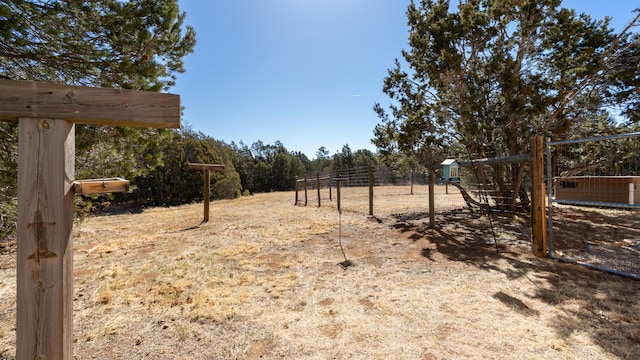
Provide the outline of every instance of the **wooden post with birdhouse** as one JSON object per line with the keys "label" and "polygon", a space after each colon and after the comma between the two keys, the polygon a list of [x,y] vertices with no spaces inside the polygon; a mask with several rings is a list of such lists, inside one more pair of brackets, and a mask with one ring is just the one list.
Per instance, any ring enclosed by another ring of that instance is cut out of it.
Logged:
{"label": "wooden post with birdhouse", "polygon": [[0,119],[19,122],[18,155],[17,263],[17,319],[16,359],[73,359],[73,260],[72,231],[74,208],[74,195],[128,190],[128,181],[118,178],[78,181],[74,179],[75,147],[75,124],[86,124],[159,128],[180,128],[181,105],[179,95],[117,89],[97,88],[8,80],[0,80]]}
{"label": "wooden post with birdhouse", "polygon": [[188,169],[202,171],[203,175],[204,212],[204,217],[203,222],[209,222],[209,213],[210,191],[210,175],[211,171],[222,171],[225,169],[225,165],[214,164],[188,163]]}

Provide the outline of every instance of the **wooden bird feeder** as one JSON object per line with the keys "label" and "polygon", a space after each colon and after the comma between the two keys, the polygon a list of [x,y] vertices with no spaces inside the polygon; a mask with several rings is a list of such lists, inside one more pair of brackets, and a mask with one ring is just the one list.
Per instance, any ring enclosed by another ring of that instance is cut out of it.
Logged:
{"label": "wooden bird feeder", "polygon": [[75,180],[73,183],[73,188],[76,195],[85,195],[109,193],[125,192],[129,192],[130,188],[130,184],[129,180],[115,177],[117,178],[94,179],[80,180]]}

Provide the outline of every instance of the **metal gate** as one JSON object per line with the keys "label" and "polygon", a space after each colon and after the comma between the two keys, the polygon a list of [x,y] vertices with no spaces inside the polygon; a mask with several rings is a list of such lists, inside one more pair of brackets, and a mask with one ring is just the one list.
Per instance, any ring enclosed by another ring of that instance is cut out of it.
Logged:
{"label": "metal gate", "polygon": [[640,279],[640,132],[608,136],[558,141],[547,140],[546,152],[547,166],[548,235],[549,255],[553,258],[635,278]]}

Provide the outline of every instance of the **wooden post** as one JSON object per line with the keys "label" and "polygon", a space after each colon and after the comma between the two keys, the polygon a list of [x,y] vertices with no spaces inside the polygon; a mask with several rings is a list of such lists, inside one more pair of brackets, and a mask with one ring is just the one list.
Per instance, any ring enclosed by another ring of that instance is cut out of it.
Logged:
{"label": "wooden post", "polygon": [[536,136],[531,138],[530,143],[531,148],[529,156],[530,162],[532,190],[531,191],[531,208],[532,244],[532,251],[535,256],[546,257],[548,252],[546,221],[545,193],[544,174],[544,136]]}
{"label": "wooden post", "polygon": [[430,167],[429,174],[429,228],[435,228],[435,181],[436,173],[434,168]]}
{"label": "wooden post", "polygon": [[304,183],[304,194],[305,202],[304,200],[305,208],[308,204],[308,191],[307,178],[305,174]]}
{"label": "wooden post", "polygon": [[297,206],[298,200],[298,181],[299,183],[298,179],[296,179],[295,186],[295,195],[294,206]]}
{"label": "wooden post", "polygon": [[72,317],[73,305],[73,256],[72,249],[73,197],[72,180],[74,176],[74,124],[63,120],[39,119],[24,118],[19,120],[18,207],[17,230],[18,239],[17,248],[17,359],[72,359],[73,327]]}
{"label": "wooden post", "polygon": [[209,219],[209,215],[210,195],[210,171],[203,171],[203,196],[204,194],[203,203],[204,208],[203,211],[203,221],[208,223]]}
{"label": "wooden post", "polygon": [[209,222],[209,214],[210,192],[210,171],[223,171],[225,167],[224,165],[214,164],[188,163],[188,169],[202,171],[203,175],[204,212],[204,217],[203,222]]}
{"label": "wooden post", "polygon": [[318,172],[316,175],[316,182],[318,201],[318,207],[321,207],[321,200],[320,183],[320,175]]}
{"label": "wooden post", "polygon": [[373,216],[373,204],[374,188],[373,190],[374,183],[373,166],[369,165],[368,171],[369,185],[369,216]]}
{"label": "wooden post", "polygon": [[414,171],[412,168],[410,171],[410,194],[413,195],[414,195]]}
{"label": "wooden post", "polygon": [[341,211],[341,180],[337,180],[337,209],[340,213]]}
{"label": "wooden post", "polygon": [[335,180],[337,184],[336,188],[337,190],[337,208],[340,213],[341,213],[341,182],[349,180],[349,178],[344,178],[339,174],[337,178],[333,178],[333,180]]}
{"label": "wooden post", "polygon": [[17,289],[16,358],[23,359],[69,360],[73,358],[73,265],[72,244],[74,171],[75,155],[75,123],[162,128],[180,127],[180,98],[176,95],[113,89],[107,89],[6,80],[0,80],[0,119],[19,121],[18,207],[17,212]]}

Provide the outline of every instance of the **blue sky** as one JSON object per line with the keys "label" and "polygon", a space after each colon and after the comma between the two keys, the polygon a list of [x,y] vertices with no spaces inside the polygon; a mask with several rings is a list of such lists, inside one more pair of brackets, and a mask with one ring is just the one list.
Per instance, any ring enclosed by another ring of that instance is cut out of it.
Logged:
{"label": "blue sky", "polygon": [[[379,121],[372,109],[375,102],[387,105],[390,99],[381,91],[384,78],[407,44],[406,10],[409,0],[253,0],[237,1],[215,0],[211,1],[179,0],[180,9],[187,13],[186,23],[195,28],[197,41],[195,51],[185,59],[186,72],[178,76],[177,85],[169,91],[180,95],[184,110],[183,123],[195,130],[227,143],[242,141],[249,146],[258,140],[270,145],[280,140],[289,151],[302,151],[312,160],[322,145],[333,155],[347,143],[353,151],[360,149],[376,150],[370,140]],[[632,10],[640,6],[636,0],[564,0],[563,5],[591,15],[595,18],[613,17],[613,27],[620,30],[633,18]]]}

